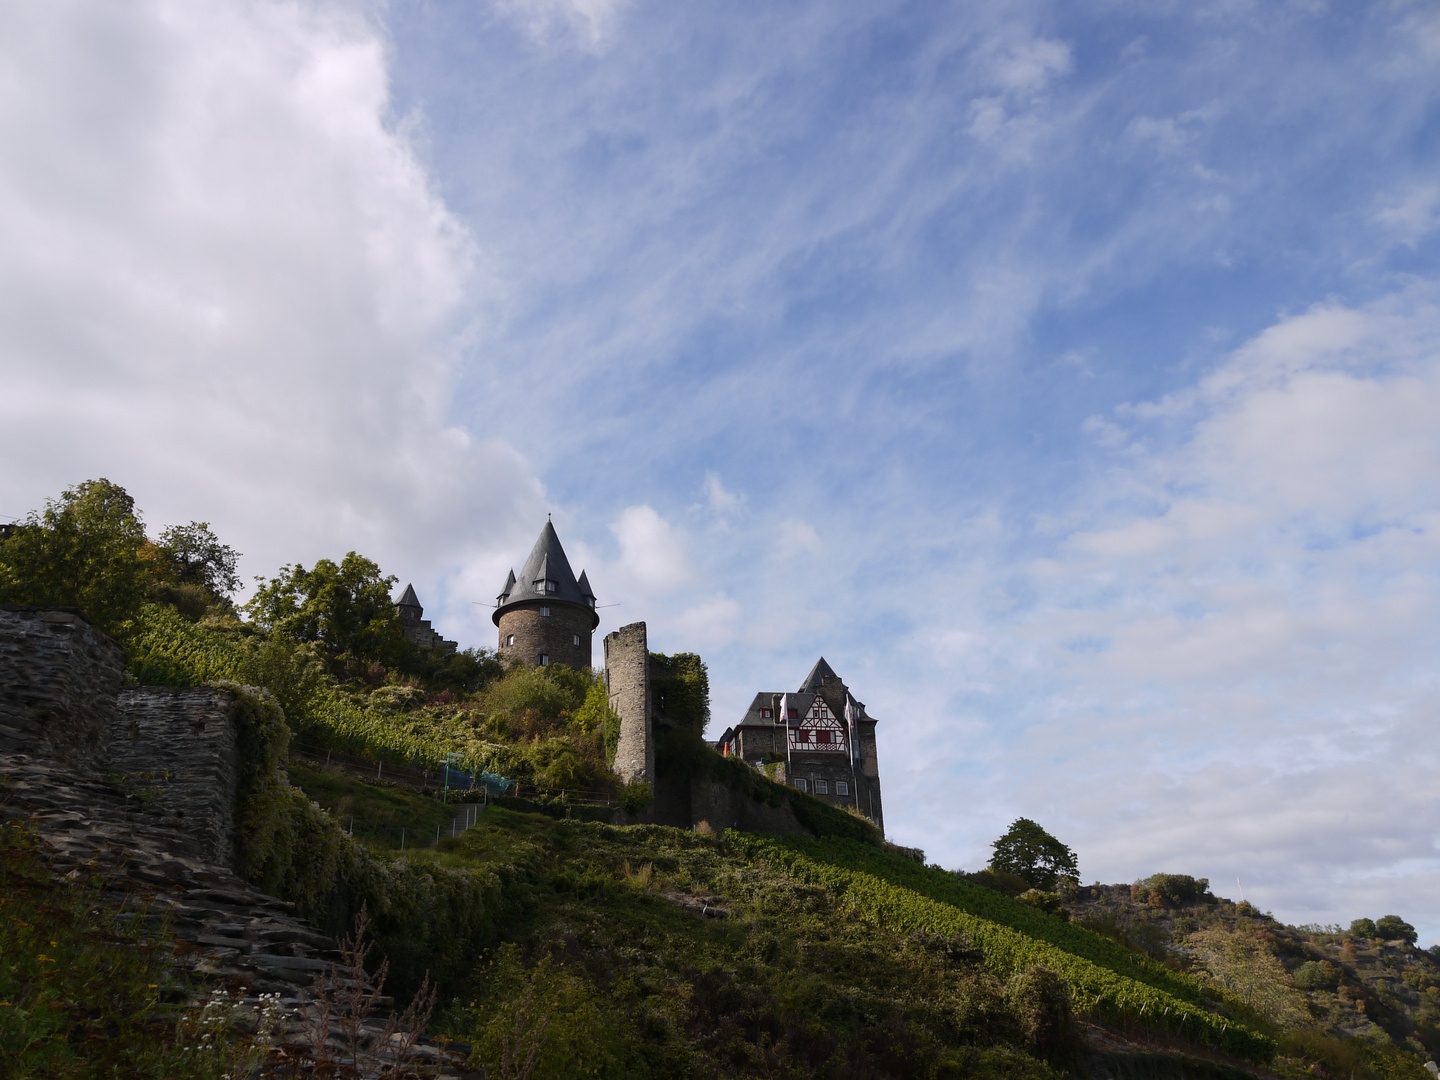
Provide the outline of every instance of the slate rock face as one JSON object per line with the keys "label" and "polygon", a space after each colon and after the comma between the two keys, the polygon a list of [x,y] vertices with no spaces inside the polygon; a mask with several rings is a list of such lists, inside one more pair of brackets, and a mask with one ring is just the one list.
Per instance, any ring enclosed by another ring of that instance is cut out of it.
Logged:
{"label": "slate rock face", "polygon": [[[238,1002],[255,1008],[264,994],[276,996],[286,1015],[284,1043],[301,1051],[316,1038],[307,1019],[316,1012],[314,985],[340,959],[334,942],[297,914],[294,905],[262,892],[241,878],[231,866],[239,782],[237,704],[229,690],[156,688],[121,689],[125,668],[124,650],[75,612],[0,607],[0,820],[22,816],[45,843],[47,865],[58,877],[100,890],[150,924],[165,923],[185,945],[172,962],[211,987],[238,990]],[[410,1053],[436,1066],[441,1077],[458,1077],[453,1056],[424,1043]],[[361,1039],[377,1046],[385,1036],[384,1016],[368,1020]],[[334,979],[343,991],[347,980],[342,970]]]}
{"label": "slate rock face", "polygon": [[94,764],[103,747],[125,669],[125,653],[113,640],[89,624],[80,613],[67,609],[53,610],[0,607],[0,753],[32,753],[73,766]]}

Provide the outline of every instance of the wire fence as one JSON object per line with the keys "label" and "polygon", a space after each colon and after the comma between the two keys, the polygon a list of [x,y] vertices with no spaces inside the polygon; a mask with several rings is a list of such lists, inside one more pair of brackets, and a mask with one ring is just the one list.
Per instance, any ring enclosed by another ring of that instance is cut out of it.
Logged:
{"label": "wire fence", "polygon": [[316,746],[293,742],[289,745],[291,754],[320,765],[354,775],[411,786],[424,791],[440,790],[464,802],[467,795],[493,796],[502,795],[585,806],[608,807],[616,805],[616,798],[612,793],[563,788],[556,789],[534,784],[526,784],[483,771],[473,774],[451,767],[437,769],[421,768],[382,761],[372,762],[353,755]]}

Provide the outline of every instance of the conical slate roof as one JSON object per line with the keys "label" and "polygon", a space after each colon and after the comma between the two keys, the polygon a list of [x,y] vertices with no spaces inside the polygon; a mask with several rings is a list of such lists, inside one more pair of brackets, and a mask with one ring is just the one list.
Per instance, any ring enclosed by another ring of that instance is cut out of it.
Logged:
{"label": "conical slate roof", "polygon": [[[583,589],[575,577],[552,523],[548,519],[517,579],[512,572],[498,600],[498,605],[492,619],[498,625],[501,614],[523,603],[536,602],[571,604],[586,608],[592,613],[592,627],[600,621],[594,610],[594,598],[586,579]],[[554,584],[553,590],[546,588],[546,581]]]}
{"label": "conical slate roof", "polygon": [[421,608],[421,605],[415,592],[412,584],[407,584],[406,588],[399,599],[395,602],[397,607],[410,607]]}
{"label": "conical slate roof", "polygon": [[799,690],[803,692],[807,691],[812,692],[820,690],[822,686],[822,680],[826,678],[839,678],[822,656],[807,676]]}

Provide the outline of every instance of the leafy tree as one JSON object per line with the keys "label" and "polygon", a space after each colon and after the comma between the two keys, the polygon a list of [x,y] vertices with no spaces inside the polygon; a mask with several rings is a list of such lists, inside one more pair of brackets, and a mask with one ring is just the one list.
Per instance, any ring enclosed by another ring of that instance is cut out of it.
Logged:
{"label": "leafy tree", "polygon": [[376,563],[352,551],[338,564],[322,558],[309,571],[301,564],[283,566],[277,578],[256,580],[262,583],[244,609],[261,627],[299,641],[312,641],[320,644],[334,657],[346,656],[378,660],[393,665],[412,660],[414,648],[403,635],[403,624],[389,593],[398,578],[384,575]]}
{"label": "leafy tree", "polygon": [[993,843],[994,854],[989,864],[990,869],[1000,873],[1013,874],[1023,878],[1036,888],[1045,891],[1053,891],[1061,878],[1076,881],[1079,877],[1076,857],[1070,849],[1030,819],[1021,818],[1013,822],[1008,831]]}
{"label": "leafy tree", "polygon": [[1416,942],[1418,936],[1415,927],[1396,915],[1385,915],[1374,923],[1374,936],[1382,940],[1403,940],[1412,944]]}
{"label": "leafy tree", "polygon": [[1353,921],[1348,932],[1355,938],[1370,939],[1376,937],[1377,927],[1375,921],[1368,918],[1361,918]]}
{"label": "leafy tree", "polygon": [[58,500],[47,500],[43,514],[31,513],[0,545],[0,603],[46,607],[77,607],[104,629],[114,634],[137,615],[153,572],[143,525],[131,496],[121,487],[101,477],[65,490]]}
{"label": "leafy tree", "polygon": [[1204,878],[1197,879],[1192,876],[1160,873],[1140,881],[1132,890],[1132,894],[1147,899],[1153,907],[1180,907],[1203,902],[1208,898],[1209,880]]}
{"label": "leafy tree", "polygon": [[198,585],[218,597],[232,595],[238,586],[237,561],[240,553],[219,541],[207,522],[193,522],[188,525],[167,527],[160,535],[158,547],[170,560],[179,581],[184,584]]}
{"label": "leafy tree", "polygon": [[702,734],[710,718],[708,671],[700,656],[692,653],[678,653],[672,656],[650,652],[651,691],[663,715],[680,723],[697,735]]}

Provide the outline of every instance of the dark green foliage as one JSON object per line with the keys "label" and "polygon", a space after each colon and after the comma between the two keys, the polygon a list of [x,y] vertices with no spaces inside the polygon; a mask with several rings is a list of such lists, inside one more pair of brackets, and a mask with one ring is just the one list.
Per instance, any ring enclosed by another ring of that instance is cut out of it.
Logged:
{"label": "dark green foliage", "polygon": [[672,656],[651,652],[650,659],[651,693],[659,708],[660,715],[676,721],[699,737],[710,720],[708,671],[700,656],[692,653],[679,653]]}
{"label": "dark green foliage", "polygon": [[975,884],[1012,897],[1018,897],[1023,893],[1034,888],[1028,880],[1015,874],[998,871],[987,867],[979,871],[962,875]]}
{"label": "dark green foliage", "polygon": [[303,642],[317,642],[333,657],[347,656],[377,660],[386,664],[404,663],[413,648],[403,635],[403,625],[389,594],[398,578],[384,575],[376,563],[350,551],[339,564],[324,558],[308,570],[301,564],[283,566],[278,577],[264,580],[244,608],[261,628]]}
{"label": "dark green foliage", "polygon": [[1148,900],[1151,906],[1177,908],[1213,900],[1209,895],[1209,880],[1204,878],[1197,879],[1188,875],[1160,873],[1141,880],[1135,887],[1139,895]]}
{"label": "dark green foliage", "polygon": [[1008,831],[993,843],[994,853],[989,865],[992,870],[1021,877],[1041,891],[1053,891],[1061,879],[1078,880],[1078,867],[1075,854],[1031,819],[1020,818],[1013,822]]}
{"label": "dark green foliage", "polygon": [[1381,940],[1402,940],[1412,944],[1416,942],[1418,936],[1415,927],[1396,915],[1387,915],[1374,922],[1374,936]]}
{"label": "dark green foliage", "polygon": [[303,913],[335,937],[349,931],[362,905],[369,910],[378,950],[390,960],[391,991],[403,999],[416,991],[426,971],[445,989],[463,975],[469,957],[492,929],[499,883],[489,875],[443,869],[400,858],[385,858],[347,836],[335,819],[289,782],[285,760],[290,734],[279,707],[268,694],[233,685],[218,684],[237,696],[241,775],[237,821],[237,869],[258,887],[297,904]]}
{"label": "dark green foliage", "polygon": [[1059,974],[1047,968],[1035,965],[1018,972],[1007,981],[1005,994],[1007,1001],[1018,1020],[1033,1053],[1053,1064],[1063,1066],[1074,1062],[1078,1057],[1083,1045],[1079,1029],[1073,1014],[1070,987]]}
{"label": "dark green foliage", "polygon": [[1348,932],[1355,937],[1365,939],[1375,939],[1377,929],[1375,921],[1368,918],[1360,918],[1353,921]]}
{"label": "dark green foliage", "polygon": [[[1005,1077],[1027,1080],[1057,1075],[1031,1053],[1022,1018],[1009,1003],[1005,984],[985,973],[965,941],[900,932],[839,916],[833,898],[696,834],[653,826],[616,828],[507,813],[497,807],[444,856],[490,871],[507,884],[502,940],[477,969],[470,990],[443,1019],[444,1032],[475,1047],[470,1066],[491,1076],[516,1075],[502,1064],[535,1054],[536,1077],[596,1076],[634,1078],[786,1077],[875,1078]],[[678,894],[721,896],[730,918],[708,920],[666,898]]]}
{"label": "dark green foliage", "polygon": [[221,542],[210,528],[208,522],[193,522],[189,525],[167,527],[160,535],[158,546],[169,559],[179,583],[196,586],[218,597],[230,596],[240,584],[237,570],[238,552]]}
{"label": "dark green foliage", "polygon": [[1317,961],[1311,960],[1301,965],[1294,973],[1293,978],[1298,987],[1308,990],[1324,990],[1333,989],[1340,983],[1342,972],[1339,967],[1327,960]]}
{"label": "dark green foliage", "polygon": [[136,616],[145,597],[155,564],[163,559],[149,546],[133,500],[124,489],[102,478],[64,490],[59,500],[48,500],[43,514],[31,513],[8,539],[0,540],[0,604],[78,608],[108,633],[122,637],[125,624]]}

